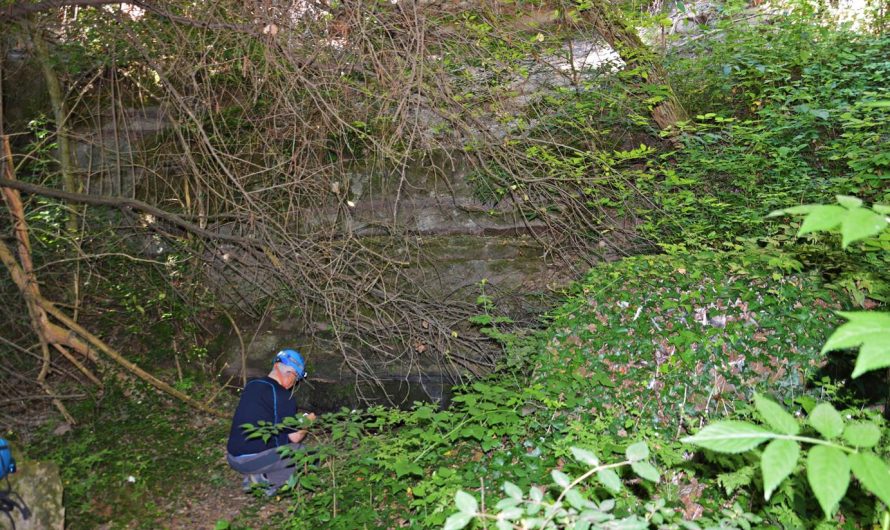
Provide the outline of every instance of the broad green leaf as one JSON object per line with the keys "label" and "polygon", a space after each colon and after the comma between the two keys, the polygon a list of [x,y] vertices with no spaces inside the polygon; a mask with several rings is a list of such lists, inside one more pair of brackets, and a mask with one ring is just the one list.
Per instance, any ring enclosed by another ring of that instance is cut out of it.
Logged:
{"label": "broad green leaf", "polygon": [[460,512],[471,515],[477,513],[478,508],[478,504],[475,498],[471,495],[461,490],[458,490],[455,495],[455,503]]}
{"label": "broad green leaf", "polygon": [[515,499],[522,499],[522,490],[518,486],[508,481],[503,484],[503,490],[510,498]]}
{"label": "broad green leaf", "polygon": [[854,447],[863,448],[867,448],[874,447],[879,441],[881,437],[881,429],[876,425],[869,422],[856,422],[848,425],[845,429],[843,434],[844,440]]}
{"label": "broad green leaf", "polygon": [[765,499],[769,500],[771,495],[782,481],[794,471],[800,454],[800,448],[798,443],[790,440],[780,439],[775,439],[768,444],[761,455],[761,469],[763,477]]}
{"label": "broad green leaf", "polygon": [[815,204],[811,204],[807,205],[801,205],[773,211],[769,213],[767,217],[774,217],[784,215],[798,215],[809,214],[813,209],[823,205]]}
{"label": "broad green leaf", "polygon": [[631,463],[632,470],[640,477],[649,481],[656,483],[660,482],[660,474],[656,468],[652,464],[647,461],[636,461]]}
{"label": "broad green leaf", "polygon": [[842,246],[844,249],[851,243],[880,233],[887,225],[887,221],[885,216],[864,208],[855,208],[848,211],[844,216],[841,224]]}
{"label": "broad green leaf", "polygon": [[683,438],[681,441],[709,449],[713,451],[725,453],[741,453],[752,449],[772,437],[771,433],[759,427],[745,422],[733,421],[719,421],[705,427],[694,436]]}
{"label": "broad green leaf", "polygon": [[626,457],[629,461],[634,462],[644,460],[649,457],[649,450],[647,444],[644,442],[637,442],[627,447],[625,453]]}
{"label": "broad green leaf", "polygon": [[857,197],[844,195],[837,195],[836,199],[838,203],[846,208],[850,209],[854,209],[862,206],[863,201]]}
{"label": "broad green leaf", "polygon": [[839,206],[833,205],[815,205],[805,218],[798,232],[798,237],[812,232],[821,231],[828,231],[840,225],[848,212],[848,210]]}
{"label": "broad green leaf", "polygon": [[540,503],[543,499],[543,490],[538,487],[532,487],[529,491],[529,498],[537,503]]}
{"label": "broad green leaf", "polygon": [[873,207],[873,210],[880,214],[889,215],[890,215],[890,205],[877,204],[873,204],[872,209]]}
{"label": "broad green leaf", "polygon": [[461,512],[459,512],[452,515],[447,518],[443,527],[443,530],[458,530],[464,528],[473,518],[472,514]]}
{"label": "broad green leaf", "polygon": [[890,506],[890,468],[881,458],[870,452],[865,452],[849,455],[849,461],[854,474],[866,489],[879,498],[885,505]]}
{"label": "broad green leaf", "polygon": [[621,481],[617,473],[611,469],[605,469],[597,472],[597,477],[606,489],[613,493],[618,493],[621,489]]}
{"label": "broad green leaf", "polygon": [[570,489],[566,494],[566,499],[570,504],[574,508],[578,510],[582,510],[589,507],[591,503],[581,495],[581,493],[576,489]]}
{"label": "broad green leaf", "polygon": [[813,492],[828,519],[835,513],[838,504],[845,494],[849,484],[850,476],[850,464],[845,454],[840,450],[832,447],[817,445],[809,450],[806,464],[808,481]]}
{"label": "broad green leaf", "polygon": [[580,448],[576,447],[572,447],[571,451],[574,457],[579,461],[587,465],[594,467],[599,465],[599,461],[597,457],[591,452],[587,450]]}
{"label": "broad green leaf", "polygon": [[551,470],[551,476],[554,482],[558,485],[563,488],[567,488],[571,482],[571,478],[564,473],[558,470]]}
{"label": "broad green leaf", "polygon": [[755,394],[754,399],[756,409],[766,423],[780,434],[795,435],[799,433],[800,428],[796,419],[781,406],[773,401],[759,394]]}
{"label": "broad green leaf", "polygon": [[852,375],[854,378],[868,371],[890,366],[890,313],[872,312],[839,312],[837,313],[850,321],[837,328],[822,348],[822,354],[839,349],[860,347],[859,355]]}
{"label": "broad green leaf", "polygon": [[505,519],[498,519],[495,523],[495,527],[498,530],[513,530],[513,524],[509,520]]}
{"label": "broad green leaf", "polygon": [[505,497],[499,501],[495,506],[496,509],[501,511],[506,509],[515,507],[523,502],[521,498],[518,499],[509,497]]}
{"label": "broad green leaf", "polygon": [[844,428],[843,418],[830,403],[821,403],[813,409],[808,418],[808,423],[820,433],[825,439],[832,439],[840,436]]}

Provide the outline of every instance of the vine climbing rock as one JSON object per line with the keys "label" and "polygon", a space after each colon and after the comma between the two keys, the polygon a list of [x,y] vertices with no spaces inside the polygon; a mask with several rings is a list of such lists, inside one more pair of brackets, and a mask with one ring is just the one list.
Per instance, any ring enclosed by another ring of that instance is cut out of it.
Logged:
{"label": "vine climbing rock", "polygon": [[[25,520],[17,509],[12,514],[16,530],[64,530],[65,512],[62,499],[63,487],[58,466],[56,463],[31,461],[23,459],[16,455],[17,471],[10,476],[10,484],[12,492],[17,493],[30,511],[30,517]],[[0,515],[0,528],[4,529],[9,528],[9,519],[4,516]]]}

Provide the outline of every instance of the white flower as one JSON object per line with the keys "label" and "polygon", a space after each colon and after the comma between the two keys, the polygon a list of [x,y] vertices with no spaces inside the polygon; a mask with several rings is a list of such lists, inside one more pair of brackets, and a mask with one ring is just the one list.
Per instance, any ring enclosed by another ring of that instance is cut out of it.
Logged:
{"label": "white flower", "polygon": [[132,475],[131,475],[126,478],[128,483],[135,483],[136,481],[136,477]]}

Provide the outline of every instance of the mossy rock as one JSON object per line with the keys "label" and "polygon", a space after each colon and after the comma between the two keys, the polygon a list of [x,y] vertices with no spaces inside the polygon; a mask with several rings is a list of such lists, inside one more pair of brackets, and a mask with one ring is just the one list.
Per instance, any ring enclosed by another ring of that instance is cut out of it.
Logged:
{"label": "mossy rock", "polygon": [[[17,472],[9,476],[11,491],[18,495],[30,512],[30,516],[26,519],[22,518],[22,513],[18,510],[13,510],[12,515],[16,530],[63,530],[65,521],[65,510],[63,506],[63,490],[58,465],[51,462],[41,462],[24,460],[17,455]],[[12,528],[9,524],[9,519],[5,517],[0,517],[0,528]],[[14,500],[19,500],[13,495]]]}
{"label": "mossy rock", "polygon": [[819,349],[839,319],[831,312],[840,306],[816,274],[784,274],[780,268],[794,263],[777,255],[736,253],[687,256],[646,256],[629,258],[594,268],[573,289],[565,304],[551,315],[552,324],[538,358],[536,379],[578,415],[604,417],[614,430],[647,425],[676,434],[678,425],[697,428],[704,417],[727,414],[748,401],[756,389],[787,403],[805,391],[808,379],[825,363]]}

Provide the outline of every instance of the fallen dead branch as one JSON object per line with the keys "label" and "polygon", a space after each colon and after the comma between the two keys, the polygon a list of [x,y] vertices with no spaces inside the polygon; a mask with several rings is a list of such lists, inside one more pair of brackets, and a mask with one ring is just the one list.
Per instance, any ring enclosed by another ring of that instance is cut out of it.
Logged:
{"label": "fallen dead branch", "polygon": [[[101,361],[95,350],[103,353],[129,374],[134,375],[159,390],[197,409],[215,416],[226,417],[222,412],[192,398],[149,373],[133,363],[75,321],[42,296],[32,263],[28,231],[21,199],[17,190],[11,187],[2,186],[3,197],[12,218],[18,250],[17,255],[4,242],[0,240],[0,257],[23,296],[28,308],[32,328],[40,341],[43,354],[43,362],[37,381],[69,424],[75,421],[45,380],[51,364],[49,345],[57,349],[92,382],[101,384],[99,378],[67,351],[67,346],[94,364],[100,365]],[[5,177],[4,182],[16,182],[12,167],[12,157],[8,136],[3,135],[2,142]],[[50,321],[50,314],[62,325]]]}

